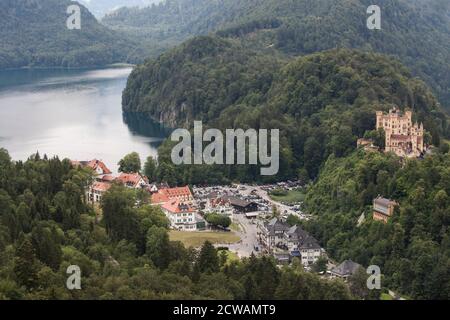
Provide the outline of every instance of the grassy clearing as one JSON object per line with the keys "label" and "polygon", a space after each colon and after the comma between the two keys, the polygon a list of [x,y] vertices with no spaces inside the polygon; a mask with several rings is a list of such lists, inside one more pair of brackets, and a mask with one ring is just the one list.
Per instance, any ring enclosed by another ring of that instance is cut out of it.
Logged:
{"label": "grassy clearing", "polygon": [[169,232],[169,236],[171,241],[179,241],[183,243],[187,247],[198,247],[202,246],[205,241],[209,241],[214,244],[220,243],[221,244],[229,244],[238,242],[241,238],[232,232],[215,232],[207,231],[201,232],[197,232],[175,231],[173,230]]}
{"label": "grassy clearing", "polygon": [[293,190],[287,191],[287,195],[277,195],[269,194],[270,197],[275,201],[280,202],[284,202],[290,204],[303,201],[305,197],[305,195],[302,190]]}

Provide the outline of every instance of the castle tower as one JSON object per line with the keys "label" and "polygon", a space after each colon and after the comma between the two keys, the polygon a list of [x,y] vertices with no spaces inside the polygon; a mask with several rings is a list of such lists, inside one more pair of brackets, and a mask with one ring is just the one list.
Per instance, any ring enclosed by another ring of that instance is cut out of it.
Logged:
{"label": "castle tower", "polygon": [[381,111],[376,111],[376,129],[378,130],[379,128],[383,128],[383,112]]}
{"label": "castle tower", "polygon": [[410,156],[419,156],[424,151],[423,138],[424,133],[423,124],[417,124],[419,123],[412,124],[412,111],[407,110],[403,113],[396,108],[390,109],[388,114],[385,114],[381,111],[376,111],[377,129],[383,128],[386,134],[385,147],[385,152],[395,152],[399,157]]}

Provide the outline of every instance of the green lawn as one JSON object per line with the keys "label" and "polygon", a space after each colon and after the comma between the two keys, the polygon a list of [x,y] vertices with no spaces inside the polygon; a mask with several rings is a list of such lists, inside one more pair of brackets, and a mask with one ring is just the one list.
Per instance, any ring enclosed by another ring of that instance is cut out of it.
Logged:
{"label": "green lawn", "polygon": [[275,195],[269,194],[270,197],[275,201],[288,203],[289,204],[297,202],[303,201],[305,197],[305,195],[302,190],[297,189],[295,190],[288,191],[286,195]]}
{"label": "green lawn", "polygon": [[221,244],[229,244],[238,242],[241,238],[232,232],[219,232],[203,231],[197,232],[175,231],[173,230],[169,232],[169,236],[171,241],[179,241],[183,243],[187,247],[198,247],[202,246],[205,241],[209,241],[214,244],[220,243]]}

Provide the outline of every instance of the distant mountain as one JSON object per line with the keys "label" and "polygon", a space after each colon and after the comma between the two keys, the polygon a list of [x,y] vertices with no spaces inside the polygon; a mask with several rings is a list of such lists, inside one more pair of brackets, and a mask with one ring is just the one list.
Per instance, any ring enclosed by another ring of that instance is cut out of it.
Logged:
{"label": "distant mountain", "polygon": [[79,0],[84,5],[98,18],[104,17],[104,15],[122,7],[145,7],[150,5],[154,3],[157,3],[164,0]]}
{"label": "distant mountain", "polygon": [[244,44],[259,49],[274,48],[287,55],[301,55],[336,48],[355,48],[387,54],[397,57],[418,76],[431,85],[443,104],[450,107],[450,2],[446,0],[380,0],[376,2],[382,9],[382,30],[368,30],[366,26],[368,6],[374,3],[370,0],[229,0],[168,0],[158,5],[143,9],[131,8],[123,8],[112,13],[103,19],[103,23],[114,29],[125,31],[147,42],[146,52],[155,56],[167,49],[193,36],[215,32],[222,37],[242,39]]}
{"label": "distant mountain", "polygon": [[100,24],[95,18],[85,7],[81,6],[81,30],[69,30],[65,24],[69,15],[65,12],[69,5],[77,3],[69,0],[2,0],[0,14],[0,68],[11,68],[32,66],[59,67],[83,67],[103,65],[127,60],[127,54],[136,46],[132,41]]}

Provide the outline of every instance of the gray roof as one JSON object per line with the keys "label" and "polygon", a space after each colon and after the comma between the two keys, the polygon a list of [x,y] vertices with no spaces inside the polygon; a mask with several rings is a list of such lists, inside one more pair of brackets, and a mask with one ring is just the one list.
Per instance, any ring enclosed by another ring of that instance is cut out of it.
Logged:
{"label": "gray roof", "polygon": [[275,233],[280,231],[285,232],[288,230],[289,230],[289,226],[287,223],[280,220],[276,218],[274,218],[264,225],[269,232],[269,235],[275,235]]}
{"label": "gray roof", "polygon": [[290,241],[298,241],[299,245],[298,244],[299,249],[319,249],[322,247],[318,244],[317,240],[299,226],[292,226],[286,233],[286,235]]}
{"label": "gray roof", "polygon": [[251,202],[244,200],[241,199],[237,197],[231,196],[225,196],[224,199],[226,199],[231,203],[229,204],[241,207],[246,207],[252,204],[256,204],[255,202]]}
{"label": "gray roof", "polygon": [[390,200],[382,197],[379,197],[375,199],[374,202],[380,205],[387,207],[392,203],[394,202]]}
{"label": "gray roof", "polygon": [[340,265],[336,267],[331,270],[332,272],[342,276],[348,276],[352,275],[360,268],[362,268],[363,267],[359,264],[350,260],[344,260]]}

